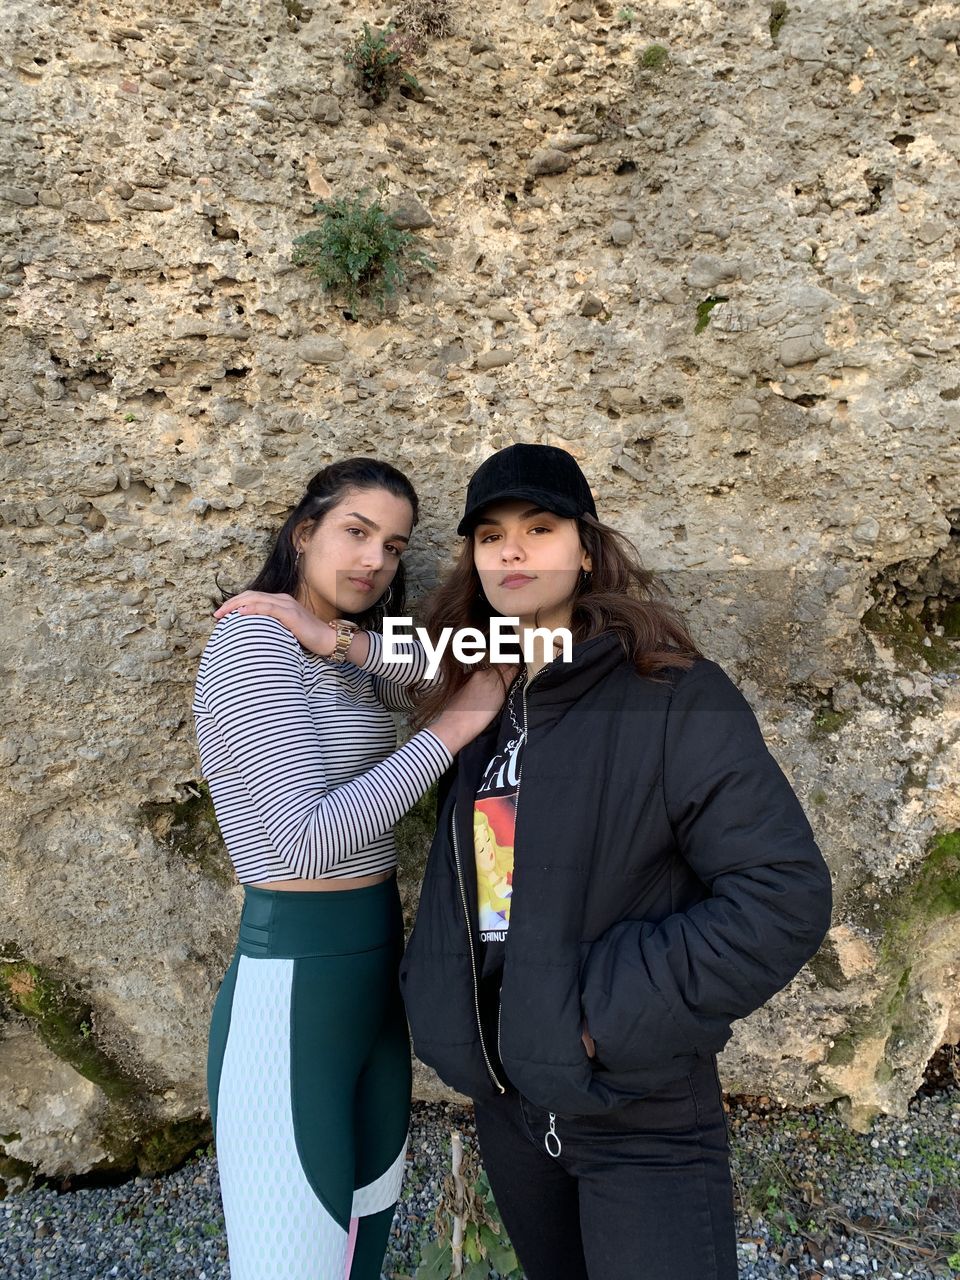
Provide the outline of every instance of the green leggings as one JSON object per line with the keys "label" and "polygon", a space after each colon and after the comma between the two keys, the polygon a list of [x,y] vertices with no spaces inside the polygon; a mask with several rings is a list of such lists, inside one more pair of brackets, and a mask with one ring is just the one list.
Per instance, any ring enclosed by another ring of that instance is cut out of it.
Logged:
{"label": "green leggings", "polygon": [[378,1280],[403,1173],[410,1108],[411,1070],[406,1026],[396,972],[403,944],[402,921],[396,880],[378,884],[346,891],[269,891],[246,886],[237,949],[216,999],[210,1029],[207,1082],[228,1240],[231,1280]]}

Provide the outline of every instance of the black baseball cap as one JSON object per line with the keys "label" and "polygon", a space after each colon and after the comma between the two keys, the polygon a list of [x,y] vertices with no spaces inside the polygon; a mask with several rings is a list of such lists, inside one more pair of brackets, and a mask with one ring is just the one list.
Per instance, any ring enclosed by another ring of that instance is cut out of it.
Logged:
{"label": "black baseball cap", "polygon": [[588,483],[574,457],[563,449],[550,445],[518,443],[500,450],[482,463],[468,484],[464,514],[457,528],[457,534],[464,535],[471,530],[481,509],[495,501],[519,498],[529,499],[545,510],[567,518],[575,518],[587,513],[597,518],[595,502]]}

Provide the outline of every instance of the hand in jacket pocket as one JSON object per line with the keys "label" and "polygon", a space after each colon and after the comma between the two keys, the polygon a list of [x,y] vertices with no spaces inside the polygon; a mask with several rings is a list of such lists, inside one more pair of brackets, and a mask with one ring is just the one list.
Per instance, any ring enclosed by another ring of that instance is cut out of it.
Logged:
{"label": "hand in jacket pocket", "polygon": [[589,1058],[594,1059],[596,1056],[596,1045],[587,1028],[584,1022],[581,1037],[585,1050]]}

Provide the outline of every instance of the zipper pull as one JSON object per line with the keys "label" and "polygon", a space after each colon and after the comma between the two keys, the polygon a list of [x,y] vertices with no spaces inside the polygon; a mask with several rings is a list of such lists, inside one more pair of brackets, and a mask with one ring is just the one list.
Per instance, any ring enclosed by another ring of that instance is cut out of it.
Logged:
{"label": "zipper pull", "polygon": [[555,1158],[560,1155],[562,1148],[560,1140],[556,1130],[556,1117],[555,1113],[549,1113],[549,1129],[545,1137],[545,1146],[548,1153]]}

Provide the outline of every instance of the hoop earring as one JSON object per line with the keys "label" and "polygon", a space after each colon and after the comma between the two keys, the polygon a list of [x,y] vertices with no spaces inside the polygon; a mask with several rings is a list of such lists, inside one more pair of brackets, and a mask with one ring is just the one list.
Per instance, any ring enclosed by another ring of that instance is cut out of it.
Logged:
{"label": "hoop earring", "polygon": [[295,563],[295,570],[299,571],[299,567],[302,554],[302,549],[298,547],[296,552]]}
{"label": "hoop earring", "polygon": [[391,602],[393,598],[392,593],[392,586],[388,586],[387,590],[381,598],[380,603],[381,607],[386,608]]}

